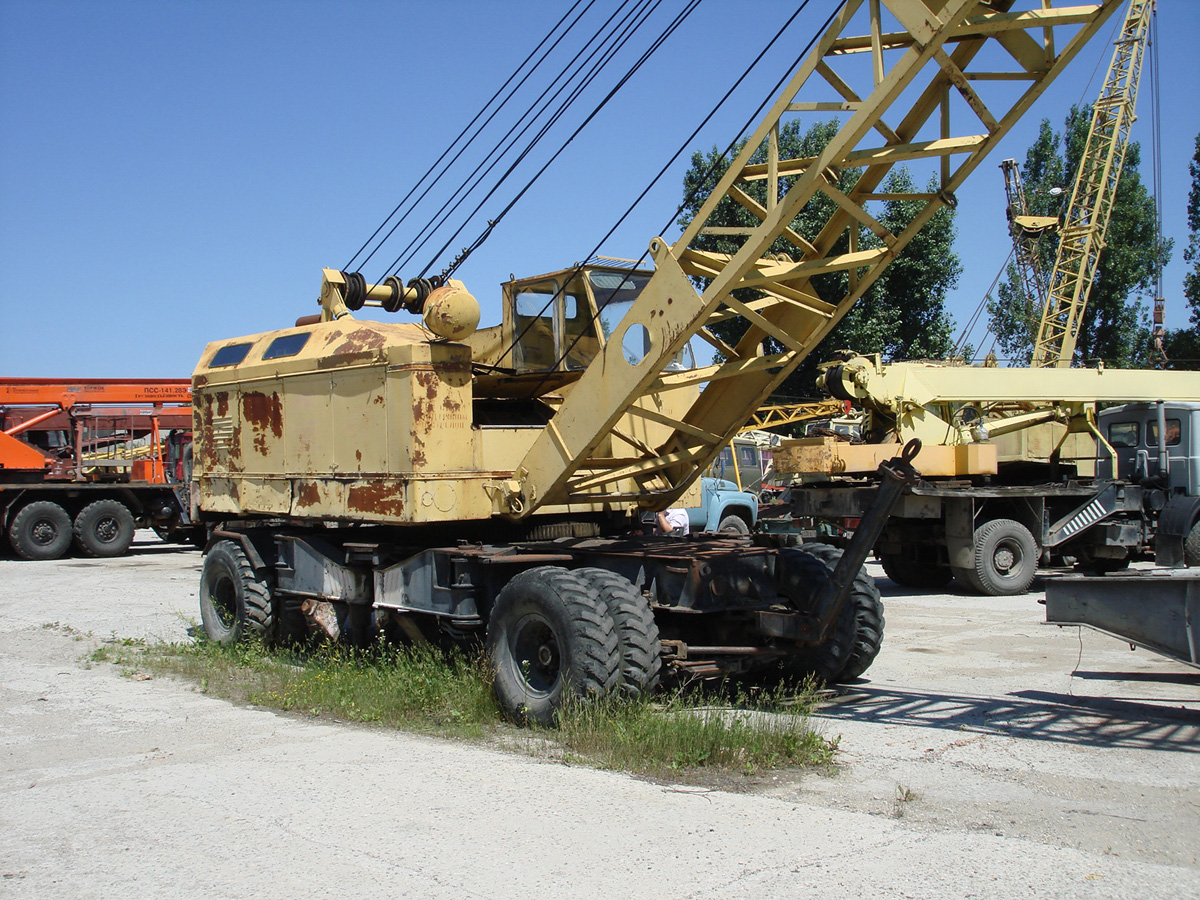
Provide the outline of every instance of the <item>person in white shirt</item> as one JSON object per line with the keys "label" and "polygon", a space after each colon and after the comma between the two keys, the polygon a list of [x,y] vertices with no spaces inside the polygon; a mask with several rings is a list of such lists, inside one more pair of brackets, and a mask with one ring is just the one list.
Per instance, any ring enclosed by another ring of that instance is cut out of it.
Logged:
{"label": "person in white shirt", "polygon": [[657,523],[659,531],[664,534],[684,535],[688,534],[690,529],[687,511],[681,508],[674,508],[657,513]]}

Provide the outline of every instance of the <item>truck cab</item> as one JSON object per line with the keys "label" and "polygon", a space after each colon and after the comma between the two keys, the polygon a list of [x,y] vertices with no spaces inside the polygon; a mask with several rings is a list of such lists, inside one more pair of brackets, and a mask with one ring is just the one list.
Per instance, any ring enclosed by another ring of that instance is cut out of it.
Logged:
{"label": "truck cab", "polygon": [[1182,493],[1191,497],[1200,496],[1200,402],[1172,402],[1163,404],[1165,427],[1163,431],[1164,440],[1160,443],[1158,405],[1151,403],[1129,403],[1102,411],[1099,415],[1100,429],[1115,453],[1116,473],[1113,472],[1113,457],[1101,456],[1098,465],[1100,478],[1114,478],[1137,483],[1160,475],[1160,453],[1165,452],[1165,481],[1161,486],[1170,493]]}

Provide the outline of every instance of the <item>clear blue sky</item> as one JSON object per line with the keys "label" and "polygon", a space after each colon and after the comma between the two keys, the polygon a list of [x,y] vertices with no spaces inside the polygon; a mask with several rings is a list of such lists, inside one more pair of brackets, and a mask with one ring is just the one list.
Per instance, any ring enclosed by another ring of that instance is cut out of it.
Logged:
{"label": "clear blue sky", "polygon": [[[0,263],[3,267],[0,374],[32,376],[187,376],[206,341],[281,327],[314,310],[321,266],[340,267],[567,8],[567,2],[299,2],[252,0],[67,2],[0,0]],[[499,321],[499,283],[511,274],[528,275],[560,268],[586,255],[796,5],[772,0],[707,0],[573,145],[458,274],[482,302],[485,325]],[[969,317],[1008,253],[999,159],[1022,156],[1042,116],[1059,125],[1069,104],[1093,97],[1112,51],[1098,38],[960,191],[958,248],[965,270],[950,307],[960,325]],[[1200,82],[1200,2],[1160,0],[1165,229],[1177,242],[1166,279],[1169,326],[1187,323],[1180,292],[1188,166],[1200,117],[1194,94]],[[794,24],[789,41],[693,143],[692,150],[725,144],[833,6],[832,0],[815,0]],[[601,251],[610,255],[637,258],[679,202],[686,154]],[[1143,143],[1143,179],[1149,181],[1148,83],[1144,83],[1137,139]],[[645,32],[657,32],[682,1],[668,0]],[[438,263],[439,268],[468,240],[464,234]],[[381,264],[374,260],[363,272],[376,277]],[[623,65],[600,77],[609,85]]]}

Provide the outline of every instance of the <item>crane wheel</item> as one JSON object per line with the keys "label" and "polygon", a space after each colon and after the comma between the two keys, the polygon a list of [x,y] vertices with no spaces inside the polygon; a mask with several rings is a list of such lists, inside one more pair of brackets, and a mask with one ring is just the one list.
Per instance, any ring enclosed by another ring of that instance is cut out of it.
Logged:
{"label": "crane wheel", "polygon": [[494,692],[504,713],[519,724],[553,725],[561,708],[572,699],[596,699],[606,697],[616,689],[621,671],[616,627],[605,603],[597,603],[588,582],[577,573],[559,567],[545,566],[524,571],[509,581],[497,595],[487,627],[487,648],[494,674]]}
{"label": "crane wheel", "polygon": [[1193,525],[1185,539],[1184,546],[1184,557],[1186,566],[1191,567],[1195,567],[1200,566],[1200,521]]}
{"label": "crane wheel", "polygon": [[87,505],[76,515],[73,525],[75,546],[86,556],[101,558],[117,557],[125,553],[132,544],[135,528],[134,516],[122,502],[111,499],[101,499]]}
{"label": "crane wheel", "polygon": [[662,663],[659,631],[648,601],[630,581],[608,570],[596,568],[576,569],[576,574],[583,578],[592,592],[604,601],[615,625],[620,663],[618,689],[622,695],[635,698],[653,693],[658,686]]}
{"label": "crane wheel", "polygon": [[258,576],[244,550],[234,541],[222,540],[213,545],[205,556],[201,574],[200,597],[201,618],[207,637],[217,644],[228,645],[252,638],[268,641],[274,636],[275,615],[270,590],[266,581]]}
{"label": "crane wheel", "polygon": [[[854,578],[850,595],[832,626],[830,633],[821,644],[797,648],[782,665],[789,675],[812,678],[823,683],[852,681],[862,675],[874,661],[882,644],[884,624],[882,603],[875,582],[863,569]],[[778,557],[777,584],[780,591],[799,610],[808,608],[822,586],[831,576],[843,551],[830,545],[814,543],[797,548],[781,550]]]}
{"label": "crane wheel", "polygon": [[[863,568],[857,573],[846,605],[853,608],[855,618],[854,635],[850,656],[835,677],[836,682],[854,681],[868,669],[881,649],[885,622],[882,602],[876,582]],[[815,556],[823,562],[830,573],[835,569],[844,552],[842,548],[820,542],[802,545],[801,549]]]}
{"label": "crane wheel", "polygon": [[70,547],[72,535],[71,519],[63,507],[54,502],[42,500],[30,503],[20,509],[13,518],[8,529],[9,540],[17,555],[27,560],[52,560],[63,556]]}

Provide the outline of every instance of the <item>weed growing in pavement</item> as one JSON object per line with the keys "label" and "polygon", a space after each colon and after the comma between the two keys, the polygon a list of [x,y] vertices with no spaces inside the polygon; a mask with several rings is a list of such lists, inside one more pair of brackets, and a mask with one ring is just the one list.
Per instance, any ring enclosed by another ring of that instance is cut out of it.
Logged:
{"label": "weed growing in pavement", "polygon": [[616,699],[601,703],[573,700],[564,705],[556,739],[593,764],[652,775],[681,774],[702,769],[750,774],[783,767],[826,766],[832,763],[835,746],[812,729],[809,719],[815,705],[815,695],[809,684],[798,688],[785,686],[754,692],[738,688],[721,692],[683,691],[649,699]]}
{"label": "weed growing in pavement", "polygon": [[899,818],[904,817],[906,804],[918,799],[918,795],[908,787],[898,784],[892,812],[894,818]]}
{"label": "weed growing in pavement", "polygon": [[765,690],[681,691],[648,699],[569,702],[561,713],[558,729],[515,729],[506,723],[492,693],[490,669],[483,658],[423,645],[412,647],[385,646],[366,650],[326,646],[308,650],[269,649],[251,641],[224,647],[201,638],[182,644],[107,643],[88,656],[88,663],[112,663],[128,674],[134,670],[179,676],[195,682],[203,692],[232,700],[308,715],[322,716],[456,738],[499,741],[530,753],[564,761],[683,780],[706,772],[752,774],[780,767],[829,766],[837,746],[812,730],[808,720],[817,699],[810,684]]}

